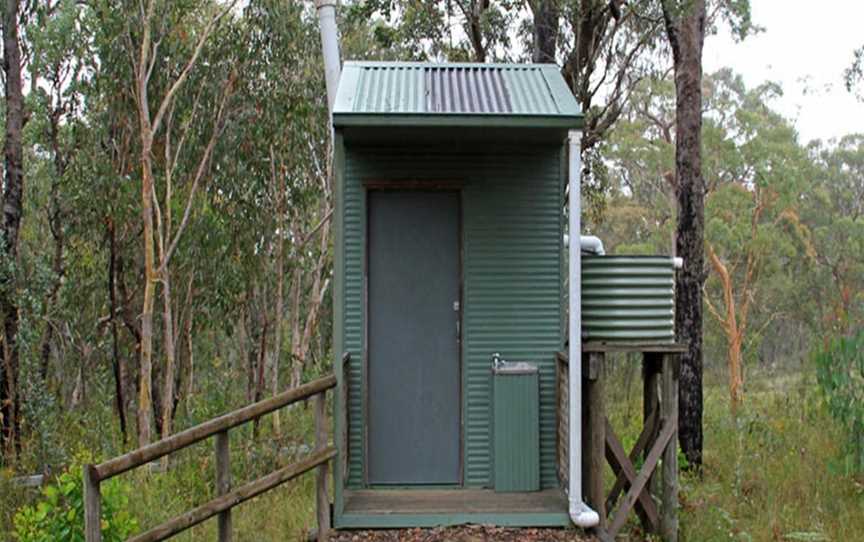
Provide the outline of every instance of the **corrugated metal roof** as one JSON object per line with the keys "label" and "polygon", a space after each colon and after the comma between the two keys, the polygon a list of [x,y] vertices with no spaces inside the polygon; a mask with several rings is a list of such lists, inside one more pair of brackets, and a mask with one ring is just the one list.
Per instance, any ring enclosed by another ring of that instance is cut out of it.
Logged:
{"label": "corrugated metal roof", "polygon": [[[518,125],[574,127],[580,125],[582,115],[557,66],[550,64],[403,63],[393,62],[345,62],[334,108],[334,125],[465,125],[467,119],[483,119],[494,124],[505,119],[519,119]],[[517,125],[504,121],[502,125]]]}

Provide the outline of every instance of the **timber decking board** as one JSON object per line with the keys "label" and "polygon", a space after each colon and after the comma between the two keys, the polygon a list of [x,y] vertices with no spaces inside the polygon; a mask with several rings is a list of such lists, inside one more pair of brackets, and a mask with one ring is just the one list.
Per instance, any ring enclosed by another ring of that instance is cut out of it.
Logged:
{"label": "timber decking board", "polygon": [[467,489],[441,490],[397,490],[375,489],[346,491],[344,514],[391,514],[395,515],[410,514],[488,514],[511,513],[530,514],[567,513],[567,500],[562,490],[554,489],[520,493],[497,493],[491,490]]}

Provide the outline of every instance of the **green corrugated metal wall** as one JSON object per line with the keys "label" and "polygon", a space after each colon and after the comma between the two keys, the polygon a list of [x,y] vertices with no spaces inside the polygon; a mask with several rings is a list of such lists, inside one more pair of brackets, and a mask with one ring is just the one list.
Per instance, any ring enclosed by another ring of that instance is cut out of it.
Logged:
{"label": "green corrugated metal wall", "polygon": [[344,151],[344,269],[343,324],[344,349],[352,354],[349,387],[349,486],[356,487],[363,484],[363,327],[363,234],[365,227],[364,179],[438,179],[463,181],[463,261],[464,287],[463,343],[464,480],[467,487],[489,487],[491,483],[491,353],[500,352],[507,360],[536,362],[540,370],[540,437],[541,483],[544,488],[558,486],[555,464],[555,353],[562,348],[562,276],[561,217],[563,172],[560,146],[501,148],[486,153],[472,149],[464,154],[426,149],[415,151],[404,149],[353,149],[349,144]]}

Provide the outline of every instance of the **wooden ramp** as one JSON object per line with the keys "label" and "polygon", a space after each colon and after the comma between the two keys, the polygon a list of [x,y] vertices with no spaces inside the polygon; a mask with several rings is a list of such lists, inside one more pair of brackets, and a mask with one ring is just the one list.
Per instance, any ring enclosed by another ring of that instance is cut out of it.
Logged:
{"label": "wooden ramp", "polygon": [[506,526],[558,526],[565,527],[570,525],[567,509],[567,499],[563,492],[557,489],[520,493],[497,493],[491,490],[473,489],[372,489],[374,490],[345,490],[343,513],[336,518],[337,528],[374,528],[429,527],[472,523]]}

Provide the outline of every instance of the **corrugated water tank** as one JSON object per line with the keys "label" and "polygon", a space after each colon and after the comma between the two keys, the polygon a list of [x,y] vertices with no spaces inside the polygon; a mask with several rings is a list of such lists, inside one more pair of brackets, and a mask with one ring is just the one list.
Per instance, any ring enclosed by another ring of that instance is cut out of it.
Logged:
{"label": "corrugated water tank", "polygon": [[675,274],[673,258],[665,256],[606,256],[582,255],[582,334],[585,341],[632,343],[673,343],[675,339],[674,326],[674,284]]}

